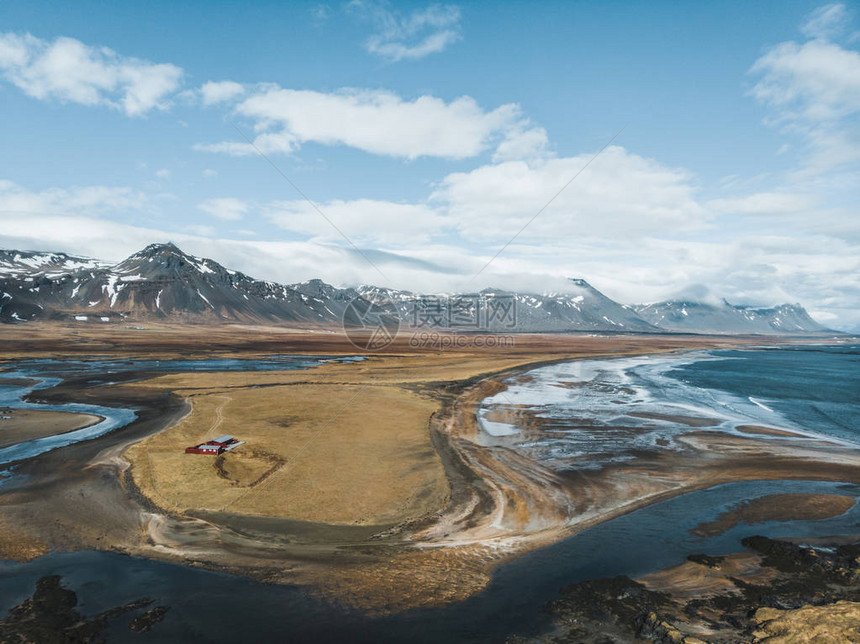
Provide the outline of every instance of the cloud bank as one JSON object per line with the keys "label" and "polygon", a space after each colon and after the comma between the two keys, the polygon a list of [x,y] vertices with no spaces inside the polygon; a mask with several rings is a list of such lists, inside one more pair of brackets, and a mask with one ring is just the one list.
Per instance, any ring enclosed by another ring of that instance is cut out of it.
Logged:
{"label": "cloud bank", "polygon": [[183,75],[183,70],[173,64],[157,64],[134,58],[124,57],[105,47],[91,47],[73,38],[61,37],[49,42],[28,34],[0,33],[0,72],[6,80],[12,83],[28,95],[41,100],[54,100],[91,106],[104,105],[121,110],[129,116],[141,116],[154,109],[166,109],[169,105],[169,97],[179,88]]}

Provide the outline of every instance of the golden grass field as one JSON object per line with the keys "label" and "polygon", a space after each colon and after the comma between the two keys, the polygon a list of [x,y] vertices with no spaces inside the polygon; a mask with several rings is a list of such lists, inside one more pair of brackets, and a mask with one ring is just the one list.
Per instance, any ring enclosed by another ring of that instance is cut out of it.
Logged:
{"label": "golden grass field", "polygon": [[[441,407],[445,383],[456,383],[534,363],[595,355],[669,351],[705,342],[696,339],[666,339],[521,336],[517,347],[500,351],[400,353],[370,356],[365,362],[323,365],[306,371],[170,374],[145,381],[135,386],[164,389],[186,398],[193,408],[191,414],[174,427],[150,437],[127,450],[135,486],[160,507],[176,512],[205,511],[351,525],[391,525],[411,521],[444,508],[450,491],[442,461],[430,440],[430,416]],[[183,453],[185,448],[222,434],[230,434],[247,444],[218,457]],[[320,336],[309,339],[316,349],[345,354],[342,337],[327,339],[333,346],[319,345]],[[289,349],[300,352],[307,337],[295,335],[265,340],[299,343]],[[395,344],[390,351],[406,348]],[[248,346],[259,348],[259,341]]]}
{"label": "golden grass field", "polygon": [[[447,355],[433,356],[379,356],[361,363],[328,364],[306,371],[251,373],[202,373],[172,374],[147,381],[140,386],[163,388],[187,398],[193,410],[182,422],[129,448],[124,456],[133,464],[132,477],[139,489],[159,506],[174,511],[202,510],[340,524],[361,525],[395,524],[412,520],[443,507],[449,492],[443,465],[430,440],[429,425],[431,415],[440,408],[440,401],[420,390],[432,383],[464,380],[489,371],[496,371],[534,361],[534,357]],[[223,434],[233,435],[247,444],[218,457],[183,453],[185,448]]]}
{"label": "golden grass field", "polygon": [[[158,504],[172,510],[198,509],[331,523],[368,524],[396,523],[423,515],[441,505],[448,492],[441,460],[430,445],[426,426],[436,406],[431,400],[395,386],[325,385],[285,385],[261,388],[215,389],[191,393],[192,414],[176,427],[131,447],[125,456],[134,463],[134,483]],[[183,448],[225,433],[233,434],[247,443],[219,457],[183,453]],[[183,380],[196,386],[191,375]]]}

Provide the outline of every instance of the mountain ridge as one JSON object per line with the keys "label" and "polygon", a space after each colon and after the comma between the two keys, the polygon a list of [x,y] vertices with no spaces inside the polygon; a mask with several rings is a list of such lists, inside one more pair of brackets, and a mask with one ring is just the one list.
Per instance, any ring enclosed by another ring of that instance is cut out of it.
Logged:
{"label": "mountain ridge", "polygon": [[[497,332],[723,333],[728,334],[817,334],[831,331],[814,322],[802,306],[786,304],[775,307],[739,307],[724,303],[723,307],[681,300],[634,306],[617,303],[581,278],[570,278],[567,292],[542,294],[513,292],[491,287],[477,293],[433,295],[370,285],[342,289],[318,279],[288,285],[256,279],[228,268],[211,259],[192,256],[170,242],[151,244],[116,264],[66,254],[34,251],[0,250],[0,322],[19,323],[40,319],[106,323],[111,322],[158,320],[194,323],[266,323],[323,326],[339,325],[349,302],[357,298],[389,300],[405,325],[417,328],[439,326],[459,331],[482,330]],[[434,324],[428,325],[427,311],[435,310]],[[493,305],[498,303],[505,316],[494,314]]]}
{"label": "mountain ridge", "polygon": [[727,334],[750,333],[769,335],[815,333],[828,333],[833,331],[814,321],[800,304],[783,304],[770,307],[761,307],[734,305],[724,300],[719,305],[691,300],[667,300],[665,301],[633,307],[637,313],[652,324],[673,332],[687,332],[693,330],[700,333]]}

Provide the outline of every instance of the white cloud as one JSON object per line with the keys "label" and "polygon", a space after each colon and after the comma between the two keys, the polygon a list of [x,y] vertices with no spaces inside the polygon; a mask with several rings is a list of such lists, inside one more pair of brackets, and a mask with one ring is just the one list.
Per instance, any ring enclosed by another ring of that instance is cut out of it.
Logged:
{"label": "white cloud", "polygon": [[808,311],[811,317],[820,323],[824,323],[831,322],[838,319],[839,316],[833,313],[825,311]]}
{"label": "white cloud", "polygon": [[123,111],[130,116],[140,116],[154,109],[165,109],[168,105],[168,98],[179,86],[184,72],[173,64],[157,64],[143,60],[121,56],[106,47],[92,47],[72,38],[60,37],[51,42],[45,41],[28,34],[0,33],[0,70],[4,78],[32,97],[42,100],[53,99],[87,105],[106,105]]}
{"label": "white cloud", "polygon": [[828,39],[841,34],[848,16],[845,6],[841,4],[829,4],[819,8],[812,12],[807,20],[801,27],[801,31],[806,37],[813,38]]}
{"label": "white cloud", "polygon": [[493,155],[493,161],[504,161],[520,159],[533,159],[546,156],[548,148],[548,137],[545,129],[540,127],[528,127],[527,121],[509,130]]}
{"label": "white cloud", "polygon": [[786,111],[785,118],[800,118],[811,121],[831,120],[854,114],[860,109],[860,54],[832,43],[815,40],[800,45],[793,42],[780,43],[753,64],[751,72],[763,74],[763,78],[754,86],[752,93],[757,99]]}
{"label": "white cloud", "polygon": [[[37,215],[27,219],[0,211],[0,248],[61,251],[111,261],[119,261],[151,243],[172,241],[189,253],[214,259],[229,268],[241,271],[251,276],[287,284],[320,277],[336,285],[354,285],[381,281],[379,273],[355,250],[338,245],[311,242],[259,241],[241,241],[210,236],[213,231],[207,227],[168,231],[152,227],[134,226],[92,217]],[[409,254],[366,250],[376,264],[385,267],[386,274],[392,278],[388,285],[404,288],[408,285],[423,285],[431,289],[435,276],[428,268],[429,262],[413,259]]]}
{"label": "white cloud", "polygon": [[[422,96],[412,101],[406,100],[391,92],[367,90],[343,90],[333,93],[285,89],[269,86],[242,101],[236,108],[237,113],[254,120],[257,133],[254,144],[265,153],[294,151],[304,142],[315,142],[327,145],[346,145],[375,154],[411,159],[422,157],[436,157],[459,159],[477,156],[493,142],[522,127],[523,119],[518,105],[508,103],[486,113],[471,97],[463,96],[448,103],[436,97]],[[255,153],[251,146],[242,142],[197,145],[196,149],[241,155]]]}
{"label": "white cloud", "polygon": [[275,202],[267,206],[264,211],[270,220],[283,229],[308,235],[317,239],[341,242],[343,238],[338,230],[355,244],[397,244],[414,245],[424,243],[434,236],[442,233],[445,225],[444,218],[440,213],[425,205],[419,204],[398,203],[367,199],[359,199],[351,201],[334,200],[317,205],[327,218],[336,226],[337,230],[306,201],[289,201]]}
{"label": "white cloud", "polygon": [[249,205],[241,200],[234,198],[211,198],[197,205],[199,209],[219,219],[235,221],[243,218],[249,209]]}
{"label": "white cloud", "polygon": [[203,237],[213,237],[217,235],[217,231],[214,227],[207,225],[190,225],[184,227],[184,230],[191,234]]}
{"label": "white cloud", "polygon": [[163,180],[169,179],[171,176],[171,171],[168,169],[160,169],[155,172],[156,177]]}
{"label": "white cloud", "polygon": [[[454,173],[444,178],[426,203],[397,203],[372,199],[334,200],[318,204],[320,209],[350,240],[360,244],[400,245],[409,247],[457,235],[465,248],[477,241],[507,242],[589,161],[591,154],[532,162],[514,161],[482,166],[470,172]],[[703,228],[717,215],[719,208],[699,204],[690,174],[680,169],[672,169],[614,146],[607,149],[532,222],[517,242],[555,243],[558,238],[617,240],[648,236],[656,230],[670,230],[674,236]],[[270,203],[262,209],[266,216],[283,229],[325,240],[341,241],[341,236],[307,201],[299,200]],[[779,208],[788,204],[781,195],[762,194],[713,204],[738,212],[783,212]]]}
{"label": "white cloud", "polygon": [[145,209],[149,200],[146,195],[126,187],[89,186],[67,188],[50,188],[37,193],[7,180],[0,180],[0,212],[9,217],[19,217],[22,221],[33,215],[69,215],[82,214],[93,215]]}
{"label": "white cloud", "polygon": [[204,105],[209,106],[229,101],[236,98],[244,93],[245,89],[240,83],[229,81],[214,82],[210,81],[202,85],[199,90]]}
{"label": "white cloud", "polygon": [[815,196],[807,194],[772,192],[762,192],[740,197],[715,199],[708,202],[707,207],[722,213],[750,214],[757,215],[796,213],[813,208],[818,200]]}
{"label": "white cloud", "polygon": [[213,169],[205,169],[202,171],[202,175],[206,178],[212,178],[218,175],[217,171]]}
{"label": "white cloud", "polygon": [[762,76],[750,92],[753,96],[771,109],[771,116],[765,121],[781,128],[789,135],[798,136],[806,143],[808,154],[804,162],[806,174],[813,174],[839,165],[860,162],[860,133],[857,128],[860,115],[860,53],[824,39],[846,17],[842,5],[830,5],[815,13],[810,21],[804,27],[804,31],[816,38],[805,43],[783,42],[773,47],[755,62],[750,72]]}
{"label": "white cloud", "polygon": [[388,41],[375,35],[366,44],[368,51],[393,62],[405,59],[419,59],[431,54],[443,51],[451,44],[459,40],[460,36],[456,31],[444,30],[430,34],[417,44],[409,46],[397,41]]}
{"label": "white cloud", "polygon": [[431,54],[444,51],[447,47],[461,39],[460,25],[461,17],[460,8],[452,5],[431,5],[422,9],[415,9],[409,15],[390,8],[387,3],[370,0],[354,0],[349,6],[353,9],[359,11],[373,22],[376,32],[365,41],[365,50],[390,62],[421,59]]}
{"label": "white cloud", "polygon": [[[610,146],[532,222],[523,234],[523,238],[554,240],[557,236],[623,238],[645,234],[656,229],[683,232],[698,228],[706,223],[710,215],[695,199],[695,188],[688,173],[630,153],[620,146]],[[531,164],[516,161],[484,166],[469,172],[450,174],[443,181],[432,198],[446,203],[449,215],[464,236],[471,239],[509,239],[560,191],[586,164],[592,155],[583,154],[575,157],[559,158]]]}

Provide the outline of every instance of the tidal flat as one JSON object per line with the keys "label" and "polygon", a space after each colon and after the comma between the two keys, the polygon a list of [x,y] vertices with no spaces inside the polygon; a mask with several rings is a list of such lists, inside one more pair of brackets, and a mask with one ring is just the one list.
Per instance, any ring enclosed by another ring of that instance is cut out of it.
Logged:
{"label": "tidal flat", "polygon": [[[5,559],[30,560],[50,552],[104,550],[295,586],[312,596],[370,615],[396,615],[408,610],[452,606],[489,589],[495,571],[526,555],[638,510],[677,497],[731,483],[776,480],[860,482],[858,452],[828,440],[723,432],[692,414],[633,416],[637,422],[678,425],[674,441],[583,472],[555,468],[482,431],[478,413],[485,400],[508,391],[512,381],[527,382],[534,370],[549,365],[650,355],[682,357],[691,351],[752,345],[756,339],[682,336],[523,336],[512,351],[418,352],[402,344],[360,360],[330,360],[357,354],[341,337],[309,335],[233,330],[233,337],[216,328],[219,351],[194,353],[202,360],[275,360],[279,356],[299,356],[311,366],[283,371],[271,363],[266,370],[135,370],[134,360],[151,359],[142,340],[108,351],[113,339],[105,337],[98,358],[130,363],[127,371],[96,373],[78,370],[36,396],[44,402],[86,402],[135,410],[136,420],[115,431],[11,464],[0,488],[0,551]],[[224,433],[238,436],[246,445],[219,457],[186,455],[183,447]],[[169,364],[180,344],[190,342],[187,329],[154,331],[158,360]],[[82,359],[77,347],[66,357],[52,345],[51,360]],[[541,432],[543,421],[529,413],[514,413],[516,423],[528,419]],[[642,429],[621,424],[608,429],[635,438]],[[27,360],[25,351],[4,364],[19,366]],[[31,348],[42,359],[45,343]],[[557,390],[575,392],[582,387],[562,386]]]}

